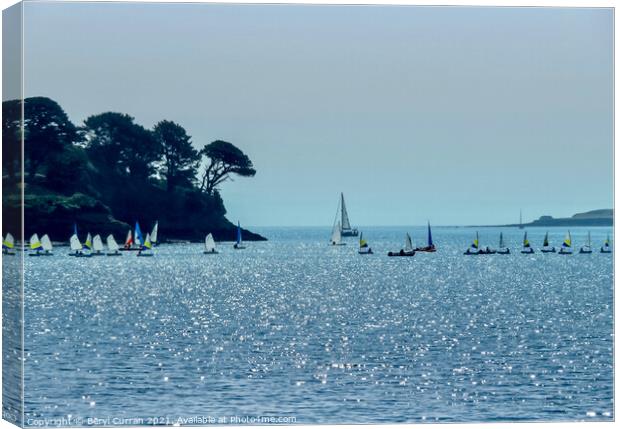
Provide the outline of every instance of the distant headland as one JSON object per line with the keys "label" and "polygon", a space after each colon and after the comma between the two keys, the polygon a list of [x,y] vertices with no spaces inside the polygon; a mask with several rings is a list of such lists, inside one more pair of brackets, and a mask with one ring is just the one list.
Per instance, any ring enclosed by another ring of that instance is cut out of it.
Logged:
{"label": "distant headland", "polygon": [[574,214],[573,216],[566,218],[555,218],[549,215],[540,216],[538,219],[528,223],[501,225],[499,226],[512,227],[517,227],[521,226],[526,227],[544,227],[565,226],[569,227],[588,226],[613,226],[613,209],[598,209],[596,210]]}
{"label": "distant headland", "polygon": [[[249,157],[232,143],[218,140],[206,144],[199,150],[195,148],[190,137],[181,125],[163,119],[150,130],[135,122],[133,117],[123,113],[107,112],[90,116],[80,125],[74,125],[59,104],[46,97],[31,97],[24,100],[11,100],[2,102],[3,118],[2,134],[3,234],[10,232],[19,240],[21,234],[22,194],[23,189],[24,232],[27,237],[34,233],[48,234],[53,241],[68,241],[75,225],[81,233],[114,234],[120,242],[137,220],[147,231],[158,221],[160,241],[203,241],[209,232],[218,241],[235,241],[238,227],[228,220],[219,189],[220,185],[234,176],[251,177],[257,173]],[[260,235],[243,229],[243,238],[248,241],[267,239]],[[21,150],[22,125],[24,136],[24,154]]]}

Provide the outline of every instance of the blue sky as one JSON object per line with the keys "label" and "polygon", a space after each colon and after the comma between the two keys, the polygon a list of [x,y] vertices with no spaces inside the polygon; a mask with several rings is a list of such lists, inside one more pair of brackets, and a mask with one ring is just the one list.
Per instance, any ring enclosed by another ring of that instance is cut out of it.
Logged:
{"label": "blue sky", "polygon": [[183,124],[198,148],[218,138],[233,142],[250,156],[259,172],[254,179],[236,179],[221,188],[230,218],[248,225],[329,225],[333,220],[339,192],[344,190],[352,222],[357,225],[395,225],[424,224],[428,218],[436,225],[516,223],[521,208],[526,221],[544,214],[563,216],[590,209],[612,207],[613,193],[613,68],[613,19],[611,9],[440,7],[333,6],[68,3],[27,3],[25,7],[25,95],[45,95],[58,101],[77,124],[90,115],[106,111],[129,113],[147,128],[164,118]]}

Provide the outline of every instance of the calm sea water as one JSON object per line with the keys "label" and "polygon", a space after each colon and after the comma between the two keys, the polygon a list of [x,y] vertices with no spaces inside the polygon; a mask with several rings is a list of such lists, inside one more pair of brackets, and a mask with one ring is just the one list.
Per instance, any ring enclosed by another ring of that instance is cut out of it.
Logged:
{"label": "calm sea water", "polygon": [[[440,250],[434,254],[418,254],[413,258],[387,258],[387,250],[400,250],[407,230],[420,245],[425,239],[425,228],[368,228],[363,231],[376,255],[358,256],[355,237],[347,239],[348,246],[328,247],[329,228],[258,229],[271,241],[248,244],[248,249],[235,252],[229,242],[219,246],[220,255],[202,255],[202,245],[160,245],[154,258],[121,257],[73,258],[66,255],[68,248],[57,248],[53,258],[26,258],[25,396],[26,424],[40,424],[41,419],[70,418],[62,424],[89,424],[88,418],[100,418],[99,424],[119,424],[121,418],[144,419],[142,423],[184,423],[183,419],[271,416],[294,417],[296,423],[328,422],[333,423],[530,420],[613,420],[613,256],[597,253],[609,229],[591,228],[594,251],[592,255],[518,254],[523,230],[503,229],[505,238],[514,255],[462,256],[476,232],[468,228],[434,228],[434,238]],[[499,229],[479,229],[482,245],[497,246]],[[545,230],[528,229],[534,247],[540,247]],[[573,239],[578,246],[585,240],[586,229],[572,228]],[[550,228],[551,239],[558,247],[566,230]]]}

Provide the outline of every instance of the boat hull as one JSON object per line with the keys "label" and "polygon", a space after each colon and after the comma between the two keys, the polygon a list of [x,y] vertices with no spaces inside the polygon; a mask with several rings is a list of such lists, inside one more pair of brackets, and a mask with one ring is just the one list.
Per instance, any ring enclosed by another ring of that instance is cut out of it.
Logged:
{"label": "boat hull", "polygon": [[415,251],[406,251],[402,250],[398,252],[388,252],[387,256],[392,257],[412,257],[415,255]]}
{"label": "boat hull", "polygon": [[218,254],[220,252],[218,252],[214,250],[212,251],[203,251],[203,254],[210,255]]}
{"label": "boat hull", "polygon": [[556,249],[554,248],[550,249],[541,249],[541,252],[544,253],[556,253]]}
{"label": "boat hull", "polygon": [[495,253],[502,255],[506,255],[510,254],[510,250],[508,249],[506,250],[499,250]]}

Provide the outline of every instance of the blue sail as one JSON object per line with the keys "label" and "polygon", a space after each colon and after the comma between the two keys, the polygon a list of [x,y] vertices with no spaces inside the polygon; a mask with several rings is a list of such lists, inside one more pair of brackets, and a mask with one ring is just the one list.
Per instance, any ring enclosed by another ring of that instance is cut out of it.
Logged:
{"label": "blue sail", "polygon": [[142,245],[144,242],[140,228],[139,224],[136,220],[135,229],[134,237],[138,240],[140,246],[142,246]]}
{"label": "blue sail", "polygon": [[428,246],[431,247],[433,246],[432,236],[431,231],[430,222],[428,222]]}
{"label": "blue sail", "polygon": [[242,240],[240,224],[238,221],[237,236],[237,244],[240,244]]}

